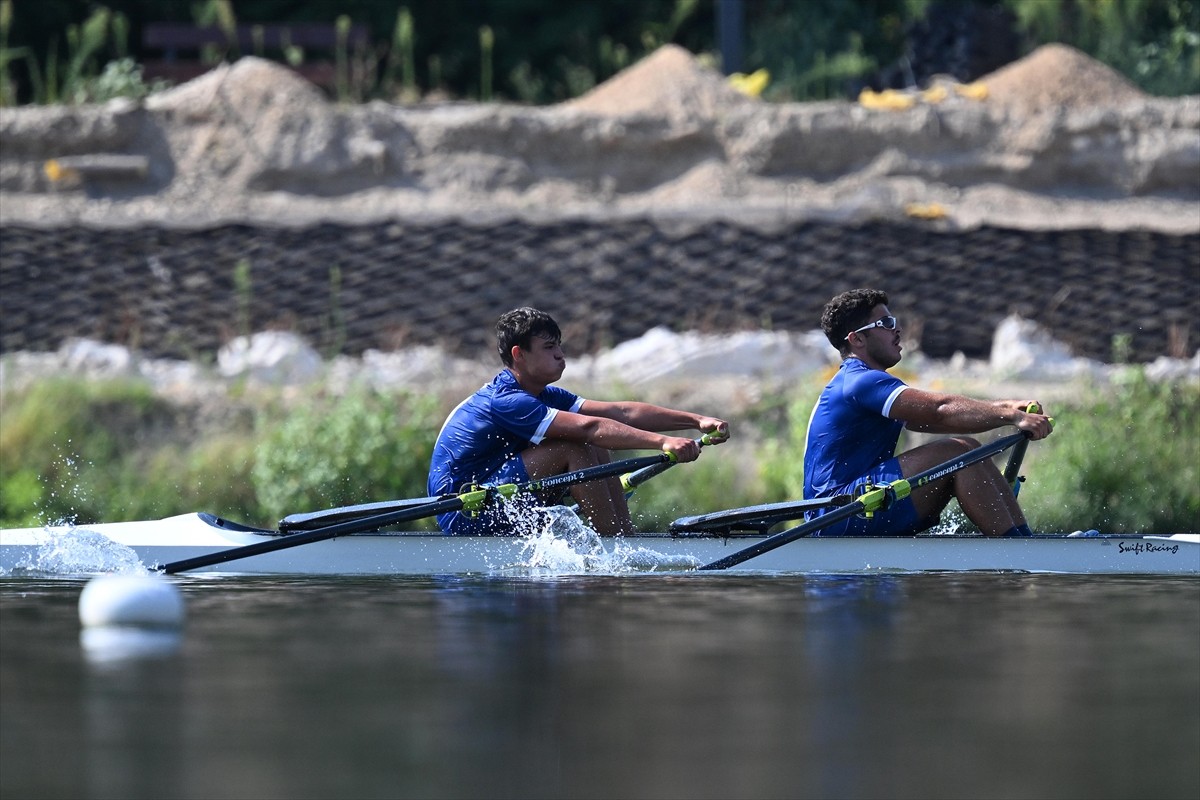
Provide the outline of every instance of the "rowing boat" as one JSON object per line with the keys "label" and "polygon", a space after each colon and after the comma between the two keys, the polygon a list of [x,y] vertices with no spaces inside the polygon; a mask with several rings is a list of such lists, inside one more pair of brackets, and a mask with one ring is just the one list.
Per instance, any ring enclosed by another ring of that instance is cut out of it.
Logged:
{"label": "rowing boat", "polygon": [[[822,537],[819,532],[831,522],[855,514],[874,514],[913,489],[1025,442],[1027,435],[1018,431],[920,473],[849,496],[791,501],[724,510],[674,520],[668,532],[602,537],[580,523],[572,510],[556,505],[530,517],[515,504],[510,536],[451,536],[403,529],[403,524],[451,511],[479,512],[493,504],[617,475],[627,492],[677,463],[672,453],[662,453],[601,464],[516,485],[470,487],[459,494],[369,503],[290,515],[275,530],[254,528],[207,513],[189,513],[154,521],[0,530],[0,575],[29,572],[88,572],[88,558],[112,559],[171,574],[183,572],[233,572],[245,574],[344,575],[543,574],[718,571],[847,574],[886,572],[1036,572],[1089,574],[1200,574],[1200,534],[1047,534],[1011,539],[964,535],[931,535],[880,537]],[[823,515],[772,535],[771,528],[824,507]],[[1006,472],[1015,475],[1023,448],[1017,448]]]}
{"label": "rowing boat", "polygon": [[[765,533],[730,530],[686,530],[577,541],[545,533],[505,536],[446,536],[435,533],[404,531],[356,533],[207,565],[192,572],[297,575],[396,575],[586,573],[692,572],[770,539]],[[737,572],[837,574],[986,571],[1088,574],[1167,574],[1200,575],[1200,534],[1150,535],[1126,534],[1045,534],[1016,540],[964,535],[923,535],[912,537],[803,537],[728,567]],[[70,570],[70,552],[130,551],[143,566],[150,569],[252,545],[283,541],[298,534],[248,527],[208,513],[187,513],[162,520],[0,530],[0,575]]]}

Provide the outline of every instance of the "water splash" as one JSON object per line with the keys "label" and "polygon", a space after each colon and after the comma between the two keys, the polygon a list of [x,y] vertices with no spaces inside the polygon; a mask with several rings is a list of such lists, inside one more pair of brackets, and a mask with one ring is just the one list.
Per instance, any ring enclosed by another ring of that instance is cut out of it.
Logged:
{"label": "water splash", "polygon": [[522,562],[509,568],[527,575],[552,576],[588,574],[615,575],[639,573],[694,570],[702,564],[694,557],[662,554],[643,546],[629,546],[617,538],[611,551],[607,550],[600,535],[582,521],[572,509],[564,506],[537,508],[539,524],[531,524],[529,515],[523,522],[526,532],[522,534]]}
{"label": "water splash", "polygon": [[133,549],[112,540],[95,531],[69,524],[64,526],[47,526],[42,529],[40,539],[30,551],[15,564],[12,573],[17,574],[30,572],[55,575],[70,575],[108,573],[149,574]]}

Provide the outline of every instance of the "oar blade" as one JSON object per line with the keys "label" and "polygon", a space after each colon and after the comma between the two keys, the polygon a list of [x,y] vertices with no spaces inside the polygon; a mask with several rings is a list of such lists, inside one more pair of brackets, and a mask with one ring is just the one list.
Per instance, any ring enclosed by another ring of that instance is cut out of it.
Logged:
{"label": "oar blade", "polygon": [[292,514],[282,519],[279,524],[279,531],[286,533],[313,530],[349,520],[361,519],[403,509],[414,508],[437,501],[439,497],[424,497],[360,504],[316,511]]}
{"label": "oar blade", "polygon": [[750,530],[764,532],[778,523],[801,518],[807,510],[845,505],[854,499],[848,495],[840,495],[835,497],[809,500],[796,500],[742,507],[679,518],[670,523],[669,530],[673,532],[713,532],[739,530]]}

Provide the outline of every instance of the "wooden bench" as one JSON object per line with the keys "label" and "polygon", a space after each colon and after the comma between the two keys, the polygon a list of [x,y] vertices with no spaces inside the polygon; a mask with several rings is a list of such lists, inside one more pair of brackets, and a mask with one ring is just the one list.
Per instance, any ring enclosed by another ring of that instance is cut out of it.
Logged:
{"label": "wooden bench", "polygon": [[[164,79],[178,84],[190,80],[212,69],[214,65],[202,63],[201,55],[206,47],[216,47],[227,57],[235,53],[241,55],[257,55],[284,63],[313,83],[326,89],[334,89],[336,85],[336,70],[334,58],[340,42],[336,25],[329,23],[304,23],[238,24],[235,32],[236,42],[231,41],[222,27],[170,22],[150,22],[143,27],[142,42],[144,51],[161,53],[161,57],[142,60],[143,76],[147,81]],[[365,25],[352,25],[346,34],[344,46],[348,57],[365,49],[369,43],[368,31]],[[286,52],[289,47],[300,47],[304,52],[303,61],[295,67],[287,63]]]}

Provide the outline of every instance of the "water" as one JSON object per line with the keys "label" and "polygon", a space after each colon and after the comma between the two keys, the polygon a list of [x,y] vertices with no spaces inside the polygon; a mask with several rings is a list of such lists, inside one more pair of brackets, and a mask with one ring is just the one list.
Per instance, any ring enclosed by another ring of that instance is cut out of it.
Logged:
{"label": "water", "polygon": [[84,578],[0,577],[0,795],[6,798],[376,798],[804,798],[1190,798],[1200,797],[1200,582],[1193,578],[961,575],[837,577],[694,575],[534,578],[279,579],[229,576],[180,578],[189,616],[182,634],[96,636],[80,630],[77,605]]}

